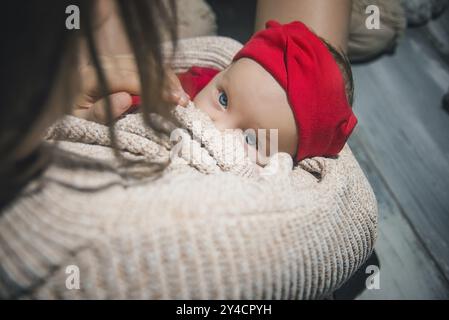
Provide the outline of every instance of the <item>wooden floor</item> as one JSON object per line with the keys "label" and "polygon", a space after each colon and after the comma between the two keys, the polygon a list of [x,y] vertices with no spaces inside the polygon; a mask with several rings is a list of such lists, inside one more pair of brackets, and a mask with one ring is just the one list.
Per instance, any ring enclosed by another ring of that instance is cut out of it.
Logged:
{"label": "wooden floor", "polygon": [[[353,66],[355,81],[355,111],[359,119],[359,124],[349,142],[355,155],[371,184],[377,197],[379,209],[379,234],[376,246],[377,257],[380,261],[380,290],[364,290],[358,299],[422,299],[449,298],[449,114],[442,109],[441,102],[443,94],[449,90],[449,9],[444,15],[424,27],[409,29],[393,55],[382,57],[372,62]],[[235,38],[242,42],[248,39],[252,31],[255,1],[237,2],[233,0],[226,1],[208,0],[217,15],[218,33]]]}
{"label": "wooden floor", "polygon": [[349,144],[372,185],[379,204],[379,236],[376,246],[376,252],[380,262],[380,290],[364,290],[359,299],[421,299],[449,298],[449,114],[442,109],[442,95],[449,90],[449,67],[446,50],[449,43],[449,32],[440,51],[435,48],[435,40],[441,40],[441,24],[449,31],[449,11],[445,16],[427,26],[416,29],[408,29],[406,35],[393,55],[383,57],[371,63],[353,66],[356,89],[355,109],[359,119],[359,125]]}

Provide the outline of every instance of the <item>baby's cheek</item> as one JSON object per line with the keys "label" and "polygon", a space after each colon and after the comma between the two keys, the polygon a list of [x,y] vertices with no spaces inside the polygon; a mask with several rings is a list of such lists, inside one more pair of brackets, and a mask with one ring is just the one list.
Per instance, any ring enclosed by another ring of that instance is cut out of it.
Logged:
{"label": "baby's cheek", "polygon": [[196,107],[205,112],[208,114],[209,114],[207,106],[208,101],[207,101],[205,92],[202,92],[205,90],[202,90],[195,96],[193,100],[192,100]]}
{"label": "baby's cheek", "polygon": [[208,115],[214,123],[218,121],[220,118],[220,111],[219,111],[213,106],[213,102],[209,97],[209,96],[208,92],[203,89],[203,90],[198,93],[192,101],[196,107]]}

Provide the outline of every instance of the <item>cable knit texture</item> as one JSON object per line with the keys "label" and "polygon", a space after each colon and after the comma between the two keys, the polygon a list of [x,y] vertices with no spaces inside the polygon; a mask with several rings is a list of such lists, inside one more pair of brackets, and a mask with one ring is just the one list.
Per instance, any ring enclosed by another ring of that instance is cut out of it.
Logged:
{"label": "cable knit texture", "polygon": [[[2,212],[0,219],[0,296],[4,298],[26,298],[49,299],[63,298],[112,299],[222,298],[237,299],[308,299],[325,297],[347,280],[371,253],[376,236],[377,216],[376,202],[371,188],[349,148],[345,147],[337,159],[316,158],[304,160],[293,169],[291,157],[282,153],[272,157],[268,166],[259,171],[241,152],[236,157],[222,142],[230,136],[216,130],[208,117],[191,104],[186,108],[177,107],[173,113],[184,129],[177,130],[182,140],[170,141],[170,137],[145,126],[139,114],[130,114],[116,123],[118,147],[125,158],[165,164],[172,154],[176,154],[161,174],[138,177],[127,175],[128,168],[115,158],[112,151],[107,126],[68,116],[47,131],[47,144],[55,146],[52,163],[40,178],[30,183],[17,200]],[[196,65],[225,68],[241,45],[227,38],[206,37],[182,40],[171,62],[177,71]],[[72,265],[79,268],[80,288],[69,290],[66,285],[68,266]],[[170,47],[165,46],[165,51],[169,57]]]}

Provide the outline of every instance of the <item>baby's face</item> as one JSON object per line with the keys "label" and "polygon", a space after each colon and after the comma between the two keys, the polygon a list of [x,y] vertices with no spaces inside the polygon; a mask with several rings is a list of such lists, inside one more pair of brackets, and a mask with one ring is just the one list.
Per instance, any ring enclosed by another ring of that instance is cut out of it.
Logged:
{"label": "baby's face", "polygon": [[[270,145],[269,129],[278,129],[278,151],[288,153],[294,157],[298,143],[297,131],[293,113],[289,105],[285,91],[271,75],[261,66],[253,60],[246,58],[241,58],[213,78],[203,90],[198,93],[194,100],[195,105],[210,116],[217,128],[221,130],[228,129],[240,129],[246,132],[245,141],[252,148],[257,148],[256,140],[262,138],[249,133],[253,131],[257,134],[259,129],[267,129],[266,141],[268,146]],[[269,154],[270,150],[265,150],[259,159]]]}

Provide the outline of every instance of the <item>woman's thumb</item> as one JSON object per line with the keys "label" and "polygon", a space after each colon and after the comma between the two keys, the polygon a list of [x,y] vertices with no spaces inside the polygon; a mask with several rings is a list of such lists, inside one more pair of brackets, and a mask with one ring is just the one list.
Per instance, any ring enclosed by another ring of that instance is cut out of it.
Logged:
{"label": "woman's thumb", "polygon": [[[131,95],[125,92],[120,92],[109,95],[112,118],[113,121],[118,118],[126,112],[130,108],[132,104],[132,100]],[[93,121],[105,124],[108,122],[107,109],[107,97],[106,97],[99,100],[95,103],[89,109],[89,114],[87,119]]]}

